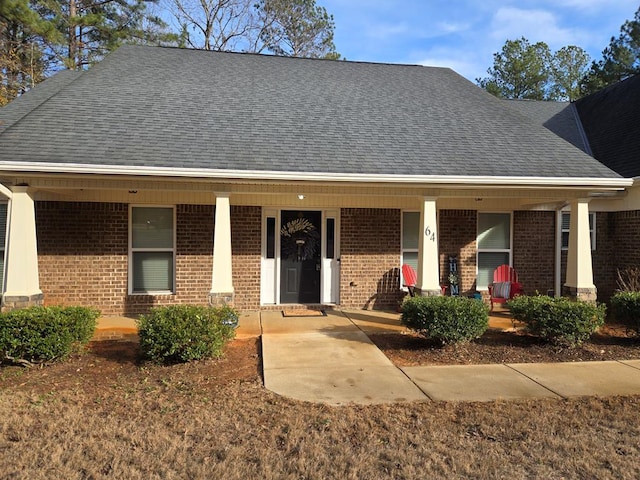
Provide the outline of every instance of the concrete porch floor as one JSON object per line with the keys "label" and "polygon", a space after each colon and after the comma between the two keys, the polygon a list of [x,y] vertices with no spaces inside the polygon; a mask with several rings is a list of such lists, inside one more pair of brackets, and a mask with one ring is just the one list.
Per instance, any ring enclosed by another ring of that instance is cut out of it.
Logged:
{"label": "concrete porch floor", "polygon": [[[400,325],[400,313],[382,311],[345,309],[350,319],[365,333],[389,333],[406,331],[406,327]],[[136,317],[118,316],[105,316],[99,318],[97,328],[92,340],[120,340],[137,341]],[[281,314],[277,311],[248,311],[240,313],[239,324],[236,330],[236,338],[255,338],[263,334],[262,317],[267,314],[271,320],[278,316],[273,313]],[[305,329],[309,328],[314,321],[326,323],[327,317],[315,317],[287,318],[283,317],[279,323],[280,333],[293,333],[298,325],[303,323]],[[489,317],[489,328],[502,331],[510,331],[514,330],[514,325],[507,310],[496,309]],[[521,328],[521,324],[516,324],[515,328]]]}

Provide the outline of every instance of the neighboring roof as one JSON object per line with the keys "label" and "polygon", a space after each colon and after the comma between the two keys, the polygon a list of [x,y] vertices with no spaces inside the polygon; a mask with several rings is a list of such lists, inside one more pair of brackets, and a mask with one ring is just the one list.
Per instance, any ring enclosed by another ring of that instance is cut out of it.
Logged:
{"label": "neighboring roof", "polygon": [[591,155],[591,150],[583,129],[577,112],[574,104],[567,102],[520,100],[510,99],[505,101],[508,106],[531,119],[536,123],[545,127],[560,137],[569,142],[587,154]]}
{"label": "neighboring roof", "polygon": [[0,132],[7,128],[22,118],[57,93],[63,88],[80,76],[82,72],[65,70],[58,73],[42,82],[35,88],[22,95],[0,109]]}
{"label": "neighboring roof", "polygon": [[637,75],[576,101],[576,105],[584,129],[589,140],[594,157],[607,166],[625,177],[640,177],[640,75]]}
{"label": "neighboring roof", "polygon": [[[319,60],[155,47],[123,46],[0,133],[0,170],[20,162],[62,171],[70,164],[92,167],[154,168],[158,171],[193,171],[195,176],[211,170],[251,172],[289,172],[304,180],[306,175],[321,172],[351,176],[366,174],[418,176],[460,176],[619,179],[618,175],[562,139],[512,109],[451,70],[431,67]],[[39,86],[24,97],[38,93]],[[7,115],[0,109],[0,121]]]}

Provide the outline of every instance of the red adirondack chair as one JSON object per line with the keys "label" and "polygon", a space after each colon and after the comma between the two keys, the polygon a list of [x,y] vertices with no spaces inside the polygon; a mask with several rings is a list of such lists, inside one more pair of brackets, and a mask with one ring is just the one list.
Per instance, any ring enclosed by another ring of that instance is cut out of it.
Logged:
{"label": "red adirondack chair", "polygon": [[518,276],[516,271],[509,265],[503,264],[496,268],[493,275],[493,283],[488,286],[491,304],[491,309],[493,311],[494,303],[503,304],[515,296],[523,293],[522,285],[518,281]]}
{"label": "red adirondack chair", "polygon": [[408,290],[411,297],[415,297],[415,288],[417,281],[417,275],[415,271],[411,266],[407,264],[402,265],[403,284]]}

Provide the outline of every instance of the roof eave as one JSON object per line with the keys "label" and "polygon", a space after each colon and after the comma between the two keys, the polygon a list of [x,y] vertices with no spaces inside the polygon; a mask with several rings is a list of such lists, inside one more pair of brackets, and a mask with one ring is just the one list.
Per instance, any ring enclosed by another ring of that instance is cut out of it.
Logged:
{"label": "roof eave", "polygon": [[334,182],[404,184],[419,184],[461,186],[524,187],[568,187],[622,189],[636,184],[640,179],[597,177],[534,177],[467,175],[406,175],[384,174],[312,172],[245,170],[131,166],[125,165],[117,166],[109,165],[65,164],[41,162],[0,162],[0,171],[18,173],[80,174],[167,177],[210,179],[321,182]]}

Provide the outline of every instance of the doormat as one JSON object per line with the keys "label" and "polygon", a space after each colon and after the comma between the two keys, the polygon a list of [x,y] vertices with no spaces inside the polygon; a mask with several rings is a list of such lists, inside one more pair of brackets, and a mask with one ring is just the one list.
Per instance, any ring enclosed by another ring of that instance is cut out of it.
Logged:
{"label": "doormat", "polygon": [[326,312],[323,310],[301,309],[290,309],[286,310],[282,310],[283,317],[307,317],[326,316]]}

